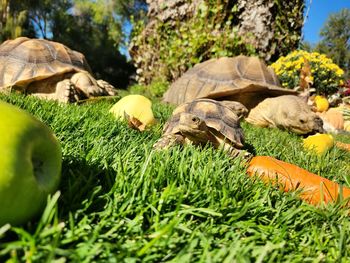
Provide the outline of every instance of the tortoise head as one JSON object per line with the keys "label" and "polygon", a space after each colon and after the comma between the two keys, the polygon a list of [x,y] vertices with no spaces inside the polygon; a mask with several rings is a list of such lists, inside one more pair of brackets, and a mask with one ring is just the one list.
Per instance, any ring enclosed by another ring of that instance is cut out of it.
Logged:
{"label": "tortoise head", "polygon": [[296,96],[285,95],[273,98],[267,98],[250,111],[249,116],[245,119],[251,124],[263,127],[276,127],[288,130],[297,134],[302,134],[323,133],[323,122],[317,114],[312,111],[305,101]]}
{"label": "tortoise head", "polygon": [[204,120],[194,114],[188,113],[182,113],[180,117],[179,122],[178,128],[181,134],[183,135],[190,140],[195,144],[204,143],[209,141],[210,136],[209,129],[206,124]]}
{"label": "tortoise head", "polygon": [[[307,112],[305,112],[301,111],[297,116],[285,116],[285,122],[288,122],[283,125],[283,126],[288,127],[289,130],[298,134],[309,134],[320,133],[324,133],[323,125],[323,121],[322,120],[318,115],[311,111]],[[286,115],[290,114],[290,112],[285,112]]]}

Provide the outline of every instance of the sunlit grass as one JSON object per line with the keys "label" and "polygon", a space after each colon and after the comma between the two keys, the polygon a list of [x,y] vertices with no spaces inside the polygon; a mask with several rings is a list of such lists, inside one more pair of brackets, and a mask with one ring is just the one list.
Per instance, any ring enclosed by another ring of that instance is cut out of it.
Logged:
{"label": "sunlit grass", "polygon": [[[244,166],[237,160],[229,159],[223,152],[217,151],[208,146],[201,149],[191,146],[174,148],[168,151],[154,152],[151,145],[161,136],[162,126],[171,113],[172,108],[158,103],[153,106],[159,122],[154,128],[142,133],[129,129],[126,124],[113,118],[108,112],[114,101],[105,101],[77,106],[73,105],[64,105],[16,95],[9,97],[1,95],[1,99],[27,110],[51,127],[61,143],[63,152],[63,170],[60,191],[50,199],[42,215],[25,225],[8,229],[0,227],[0,263],[10,259],[21,262],[112,262],[167,262],[333,262],[339,260],[350,261],[350,221],[346,210],[337,205],[316,208],[300,201],[295,193],[283,193],[272,187],[247,177]],[[349,164],[350,154],[335,148],[321,158],[304,152],[300,136],[274,129],[261,129],[242,122],[248,148],[257,155],[269,155],[297,165],[335,181],[349,186]],[[338,139],[349,143],[349,136],[342,135]]]}

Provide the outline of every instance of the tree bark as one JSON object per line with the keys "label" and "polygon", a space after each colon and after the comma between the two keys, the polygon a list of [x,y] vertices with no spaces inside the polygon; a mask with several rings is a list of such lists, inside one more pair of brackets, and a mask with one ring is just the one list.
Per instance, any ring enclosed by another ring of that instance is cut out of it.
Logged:
{"label": "tree bark", "polygon": [[[287,54],[298,46],[300,39],[303,22],[303,12],[304,4],[303,0],[293,0],[289,1],[281,0],[219,0],[213,4],[214,1],[194,0],[147,0],[148,7],[148,21],[143,30],[132,39],[129,49],[132,59],[137,70],[137,80],[141,83],[151,83],[156,77],[165,72],[163,60],[160,55],[159,45],[155,45],[165,39],[167,33],[158,30],[160,24],[165,23],[174,31],[179,30],[181,33],[181,27],[197,15],[198,9],[203,2],[208,6],[211,4],[214,8],[220,4],[226,8],[219,13],[228,19],[225,21],[219,21],[222,27],[230,19],[230,24],[234,32],[243,39],[244,43],[253,47],[256,51],[256,55],[268,62],[276,60],[279,56]],[[170,74],[166,74],[166,80],[171,81],[180,76],[177,72],[170,72]],[[214,24],[212,34],[220,34],[220,30],[215,29],[218,25]],[[190,63],[185,63],[179,72],[185,71]],[[176,52],[182,52],[181,45]],[[235,12],[234,15],[230,17],[234,8]]]}

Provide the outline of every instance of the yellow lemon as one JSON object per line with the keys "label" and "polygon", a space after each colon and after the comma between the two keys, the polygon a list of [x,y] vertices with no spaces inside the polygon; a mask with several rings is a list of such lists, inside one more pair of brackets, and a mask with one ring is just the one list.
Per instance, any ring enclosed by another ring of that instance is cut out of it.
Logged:
{"label": "yellow lemon", "polygon": [[125,119],[129,122],[129,125],[140,130],[144,130],[146,127],[156,123],[153,113],[152,108],[152,102],[147,98],[141,95],[127,95],[121,99],[114,105],[112,107],[109,111],[113,114],[118,118]]}
{"label": "yellow lemon", "polygon": [[307,138],[303,139],[303,145],[306,150],[315,152],[316,154],[321,155],[323,154],[333,147],[334,143],[334,139],[332,135],[328,134],[316,134],[314,135],[308,136]]}
{"label": "yellow lemon", "polygon": [[315,106],[316,106],[316,110],[319,112],[323,112],[328,110],[329,106],[329,102],[328,101],[325,97],[318,95],[317,95],[314,100]]}

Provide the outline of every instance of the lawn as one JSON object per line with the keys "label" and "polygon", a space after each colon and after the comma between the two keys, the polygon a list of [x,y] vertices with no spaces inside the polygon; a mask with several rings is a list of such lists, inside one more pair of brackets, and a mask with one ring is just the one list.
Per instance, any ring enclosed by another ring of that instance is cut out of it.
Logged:
{"label": "lawn", "polygon": [[[154,111],[159,123],[152,129],[141,133],[131,129],[123,122],[116,120],[107,112],[115,101],[104,101],[80,105],[63,105],[18,95],[1,95],[0,99],[7,101],[29,111],[52,128],[61,143],[63,152],[63,169],[60,190],[51,197],[43,214],[26,225],[0,229],[0,262],[83,262],[290,262],[350,262],[350,225],[349,212],[338,204],[319,207],[314,207],[298,199],[297,193],[285,193],[248,177],[239,159],[230,159],[225,153],[212,149],[209,145],[201,149],[193,146],[177,147],[167,151],[154,152],[151,145],[161,136],[161,129],[173,108],[154,102]],[[257,128],[243,122],[242,126],[245,132],[247,147],[257,155],[268,155],[294,164],[350,187],[350,153],[334,148],[323,157],[316,157],[303,150],[301,137],[284,131]],[[344,142],[350,142],[350,136],[343,135],[336,138]]]}

